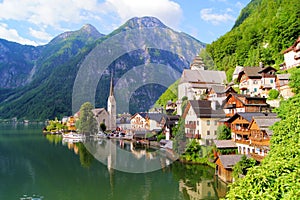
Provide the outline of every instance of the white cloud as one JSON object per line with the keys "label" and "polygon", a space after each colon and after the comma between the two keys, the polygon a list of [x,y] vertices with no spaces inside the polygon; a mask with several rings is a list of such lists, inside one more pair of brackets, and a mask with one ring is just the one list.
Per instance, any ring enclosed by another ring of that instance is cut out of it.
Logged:
{"label": "white cloud", "polygon": [[34,30],[34,29],[30,27],[29,29],[30,35],[39,40],[42,40],[47,42],[48,41],[52,39],[53,37],[44,30]]}
{"label": "white cloud", "polygon": [[36,42],[26,39],[22,37],[18,34],[17,30],[8,28],[7,24],[1,23],[0,24],[0,38],[5,38],[7,40],[17,42],[21,44],[25,44],[32,45],[36,46],[37,44]]}
{"label": "white cloud", "polygon": [[49,1],[33,0],[21,0],[23,1],[15,0],[4,0],[0,5],[0,20],[13,20],[28,21],[36,25],[39,25],[45,27],[51,26],[54,27],[59,28],[61,22],[65,22],[74,23],[79,22],[87,17],[91,17],[95,13],[100,11],[96,9],[100,4],[95,0],[87,0],[83,1],[79,0],[53,0]]}
{"label": "white cloud", "polygon": [[235,19],[232,15],[228,14],[228,10],[226,13],[213,13],[213,9],[211,8],[205,8],[200,11],[201,20],[202,18],[205,21],[212,23],[214,25],[219,25],[221,23],[225,23],[229,21],[234,21]]}
{"label": "white cloud", "polygon": [[107,0],[106,3],[107,6],[120,17],[121,21],[124,22],[129,19],[133,17],[153,16],[159,18],[162,22],[171,27],[175,28],[179,25],[182,15],[182,11],[180,6],[178,3],[168,0],[142,0],[144,1],[138,0]]}

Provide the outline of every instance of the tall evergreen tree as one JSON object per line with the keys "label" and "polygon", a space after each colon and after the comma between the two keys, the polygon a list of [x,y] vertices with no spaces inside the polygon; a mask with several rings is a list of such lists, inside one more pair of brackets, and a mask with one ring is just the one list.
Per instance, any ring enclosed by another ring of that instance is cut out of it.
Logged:
{"label": "tall evergreen tree", "polygon": [[86,102],[81,106],[80,111],[79,125],[78,130],[79,128],[80,133],[87,134],[89,134],[96,133],[98,129],[97,128],[97,122],[92,111],[93,109],[93,107],[91,103],[90,102]]}

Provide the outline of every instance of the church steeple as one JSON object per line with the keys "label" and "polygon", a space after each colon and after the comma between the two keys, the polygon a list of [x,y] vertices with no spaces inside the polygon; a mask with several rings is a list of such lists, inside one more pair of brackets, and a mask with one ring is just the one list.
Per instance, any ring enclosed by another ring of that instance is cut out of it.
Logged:
{"label": "church steeple", "polygon": [[110,86],[110,91],[109,96],[114,96],[114,92],[113,83],[113,75],[111,75]]}
{"label": "church steeple", "polygon": [[111,75],[110,88],[109,96],[108,98],[107,105],[107,109],[109,116],[108,129],[111,130],[115,130],[116,128],[116,101],[114,95],[113,77],[113,76],[114,75]]}

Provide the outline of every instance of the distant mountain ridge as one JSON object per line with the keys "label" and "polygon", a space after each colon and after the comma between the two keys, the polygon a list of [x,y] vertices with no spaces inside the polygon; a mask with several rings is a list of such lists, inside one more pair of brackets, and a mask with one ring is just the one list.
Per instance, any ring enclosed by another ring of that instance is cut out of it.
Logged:
{"label": "distant mountain ridge", "polygon": [[[51,40],[48,44],[39,47],[21,45],[3,40],[0,41],[0,45],[6,45],[6,52],[25,52],[19,56],[21,61],[15,64],[15,68],[20,71],[15,71],[16,76],[20,74],[22,63],[27,63],[25,72],[22,79],[15,76],[13,78],[7,75],[2,78],[8,83],[0,87],[0,118],[8,119],[13,117],[31,119],[41,120],[54,118],[72,114],[71,103],[72,105],[72,90],[75,79],[80,66],[88,54],[96,47],[106,40],[123,31],[145,27],[156,27],[171,30],[157,19],[152,17],[144,17],[142,18],[133,18],[108,35],[101,34],[93,26],[88,24],[83,26],[80,30],[63,33]],[[169,66],[179,71],[189,67],[189,61],[182,58],[167,51],[152,49],[138,49],[134,51],[126,53],[116,60],[110,65],[102,76],[97,87],[96,104],[97,107],[106,107],[110,76],[110,72],[113,71],[115,82],[121,78],[127,71],[132,70],[134,66],[144,65],[147,62],[157,63]],[[147,110],[156,100],[166,88],[156,85],[146,85],[137,90],[131,101],[131,112]],[[13,62],[16,56],[1,56],[9,54],[0,54],[0,70],[4,70],[8,75],[12,68],[7,64]],[[168,42],[166,38],[164,42]],[[16,84],[9,84],[14,82]],[[180,35],[181,33],[175,33]]]}

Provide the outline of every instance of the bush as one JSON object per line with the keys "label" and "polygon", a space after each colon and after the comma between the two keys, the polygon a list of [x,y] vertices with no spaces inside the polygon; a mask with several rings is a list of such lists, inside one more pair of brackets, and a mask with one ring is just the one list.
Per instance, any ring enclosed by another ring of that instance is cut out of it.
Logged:
{"label": "bush", "polygon": [[279,95],[279,91],[275,89],[273,89],[269,91],[269,98],[268,99],[270,100],[277,99]]}

